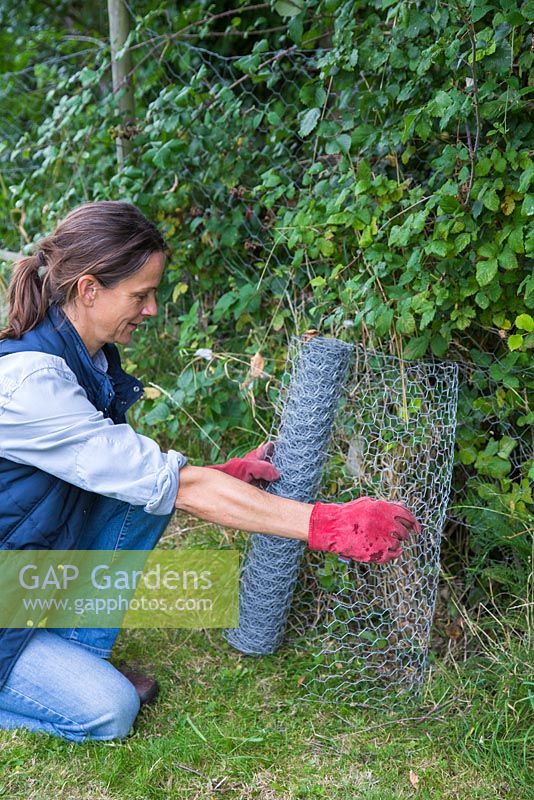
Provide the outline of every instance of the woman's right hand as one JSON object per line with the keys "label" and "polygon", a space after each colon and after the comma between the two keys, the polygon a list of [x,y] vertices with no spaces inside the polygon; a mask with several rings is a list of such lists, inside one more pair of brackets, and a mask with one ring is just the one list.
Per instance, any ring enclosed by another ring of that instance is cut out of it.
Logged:
{"label": "woman's right hand", "polygon": [[406,507],[400,504],[368,497],[363,497],[343,504],[330,504],[316,503],[313,508],[310,520],[308,546],[315,550],[335,552],[342,556],[362,562],[385,563],[398,557],[402,551],[402,543],[408,539],[411,532],[420,533],[420,524]]}
{"label": "woman's right hand", "polygon": [[399,556],[402,550],[402,542],[407,540],[411,532],[420,533],[420,525],[408,509],[400,504],[365,497],[343,504],[306,504],[270,494],[217,470],[187,465],[180,470],[180,483],[175,505],[180,509],[206,520],[232,528],[253,532],[270,534],[300,540],[313,549],[333,552],[359,561],[383,563]]}

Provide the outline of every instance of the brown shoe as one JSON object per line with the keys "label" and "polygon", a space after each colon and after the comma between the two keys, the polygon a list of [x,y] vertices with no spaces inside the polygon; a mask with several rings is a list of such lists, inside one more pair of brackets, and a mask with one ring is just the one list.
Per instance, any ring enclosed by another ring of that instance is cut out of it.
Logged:
{"label": "brown shoe", "polygon": [[159,685],[156,679],[149,676],[139,671],[130,668],[127,664],[121,663],[117,668],[134,686],[138,694],[141,705],[150,704],[155,701],[159,692]]}

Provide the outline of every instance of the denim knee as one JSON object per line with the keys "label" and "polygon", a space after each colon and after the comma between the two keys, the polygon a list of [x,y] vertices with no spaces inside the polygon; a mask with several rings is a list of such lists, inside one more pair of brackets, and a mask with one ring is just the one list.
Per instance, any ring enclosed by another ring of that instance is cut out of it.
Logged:
{"label": "denim knee", "polygon": [[97,740],[122,739],[129,734],[140,708],[140,701],[135,687],[122,675],[115,670],[113,676],[100,686],[98,693],[93,702],[88,703],[88,708],[80,716],[78,723],[81,729],[73,736],[69,736],[67,730],[63,730],[61,734],[69,738],[86,740],[91,739]]}

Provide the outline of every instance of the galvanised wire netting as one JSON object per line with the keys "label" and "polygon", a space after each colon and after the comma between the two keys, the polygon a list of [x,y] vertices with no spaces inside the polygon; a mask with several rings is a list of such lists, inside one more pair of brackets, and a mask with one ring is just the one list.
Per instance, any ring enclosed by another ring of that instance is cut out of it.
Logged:
{"label": "galvanised wire netting", "polygon": [[[152,156],[157,169],[147,169],[141,190],[146,201],[151,192],[167,195],[183,208],[177,237],[187,245],[201,241],[202,247],[192,246],[193,258],[211,262],[215,256],[221,267],[220,289],[228,286],[228,275],[251,282],[280,298],[278,313],[273,314],[271,324],[276,330],[291,316],[293,325],[297,324],[303,301],[299,287],[299,275],[306,275],[307,282],[315,277],[314,262],[306,257],[301,265],[293,265],[294,253],[287,245],[290,232],[273,229],[277,209],[287,201],[287,184],[293,184],[297,192],[305,168],[314,158],[314,144],[299,136],[300,118],[306,107],[302,99],[311,78],[318,74],[317,51],[298,51],[296,47],[229,58],[176,38],[168,47],[164,35],[158,35],[161,52],[154,46],[153,73],[148,79],[143,73],[147,52],[140,48],[133,76],[138,98],[138,150]],[[46,133],[37,144],[27,138],[28,119],[20,113],[20,103],[12,102],[13,94],[26,97],[33,128],[52,111],[46,96],[58,81],[81,75],[81,69],[98,70],[106,54],[105,44],[81,50],[74,54],[47,58],[9,75],[0,91],[0,103],[4,109],[0,129],[5,149],[0,155],[2,174],[13,184],[31,180],[32,170],[47,160],[54,162],[54,153],[61,149],[63,162],[73,165],[62,191],[67,196],[76,187],[79,195],[68,204],[82,201],[91,184],[80,149],[91,147],[91,130],[81,144],[58,133],[58,140],[45,141]],[[276,169],[270,198],[257,211],[254,190],[264,172],[272,167],[274,158]],[[24,227],[24,213],[16,212],[8,227],[20,229],[20,249],[31,241]],[[130,186],[127,172],[117,177],[126,196],[132,188],[134,202],[140,186]],[[93,101],[107,102],[109,87],[98,87]],[[98,182],[88,199],[99,199],[104,187]],[[13,159],[11,153],[24,142],[24,152]],[[142,34],[149,37],[158,33],[148,29]],[[103,123],[94,118],[94,130]],[[39,120],[38,108],[43,107],[43,117]],[[79,91],[78,80],[73,85],[73,91]],[[212,288],[219,289],[215,275]],[[194,281],[185,271],[183,279]]]}
{"label": "galvanised wire netting", "polygon": [[[344,386],[352,352],[351,345],[333,339],[313,338],[302,343],[291,366],[291,374],[276,436],[276,444],[273,462],[281,473],[280,479],[267,488],[268,493],[308,503],[313,501],[319,489],[340,397]],[[241,578],[240,607],[240,623],[238,628],[227,631],[226,638],[234,646],[245,653],[259,655],[274,652],[282,642],[293,593],[298,580],[304,544],[298,540],[256,534],[251,537],[249,550]]]}
{"label": "galvanised wire netting", "polygon": [[[175,191],[187,186],[186,220],[192,233],[203,237],[205,253],[216,252],[221,265],[221,274],[249,279],[279,296],[296,321],[299,302],[294,291],[298,271],[308,270],[308,280],[314,277],[313,265],[307,261],[298,268],[292,266],[294,254],[287,245],[290,233],[273,227],[277,209],[287,201],[287,188],[291,183],[293,193],[300,186],[304,169],[310,161],[314,147],[299,136],[299,113],[303,108],[300,92],[318,70],[313,54],[300,52],[293,47],[286,50],[230,58],[178,41],[164,63],[168,84],[149,107],[145,131],[156,149],[165,141],[167,120],[162,123],[161,108],[172,108],[172,121],[179,141],[168,145],[171,156],[161,155],[162,162],[173,174]],[[273,165],[275,170],[269,180],[272,184],[269,200],[263,201],[261,211],[255,207],[255,187]],[[266,284],[265,277],[273,276],[274,285]],[[221,220],[225,218],[225,229],[221,236]]]}
{"label": "galvanised wire netting", "polygon": [[[296,580],[301,554],[300,543],[274,539],[264,548],[265,536],[252,536],[243,568],[240,609],[241,627],[226,634],[229,642],[244,652],[258,654],[275,651],[283,639],[290,613],[290,629],[305,638],[314,658],[307,685],[309,693],[338,701],[377,702],[390,694],[420,689],[424,679],[439,572],[440,542],[451,485],[458,387],[458,366],[453,362],[403,361],[393,356],[319,337],[292,342],[274,439],[277,443],[273,461],[283,473],[277,493],[310,502],[322,473],[322,498],[341,503],[363,495],[405,503],[422,523],[422,536],[412,539],[399,559],[386,565],[346,563],[331,555],[308,554],[302,575]],[[347,356],[353,362],[347,371]],[[289,549],[299,554],[292,558]]]}
{"label": "galvanised wire netting", "polygon": [[[53,109],[53,102],[49,96],[61,80],[67,81],[85,67],[93,68],[104,60],[107,43],[92,39],[91,47],[82,47],[63,43],[63,48],[73,52],[57,53],[58,47],[42,45],[41,51],[35,41],[25,55],[27,64],[19,70],[2,73],[0,84],[0,168],[5,191],[9,185],[31,177],[34,164],[52,156],[52,152],[42,144],[36,143],[31,136],[24,141],[24,151],[14,158],[13,151],[21,146],[22,137],[35,130]],[[72,137],[71,153],[79,153],[79,143]],[[22,230],[24,225],[24,215],[20,221]],[[21,229],[23,242],[25,237]]]}

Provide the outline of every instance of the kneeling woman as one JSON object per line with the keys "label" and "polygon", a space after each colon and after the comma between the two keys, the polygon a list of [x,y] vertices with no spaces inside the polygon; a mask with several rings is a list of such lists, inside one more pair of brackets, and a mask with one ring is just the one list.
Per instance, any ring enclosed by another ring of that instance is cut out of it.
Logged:
{"label": "kneeling woman", "polygon": [[[402,505],[365,498],[341,505],[303,504],[270,495],[247,483],[257,478],[275,479],[277,470],[261,458],[235,459],[214,469],[187,465],[187,457],[173,450],[163,454],[156,442],[135,432],[126,421],[126,412],[142,394],[142,384],[122,370],[116,344],[128,344],[139,324],[157,313],[156,292],[164,271],[166,246],[157,228],[131,204],[111,201],[86,204],[69,213],[52,234],[38,242],[35,254],[18,262],[10,284],[8,325],[0,335],[0,547],[4,549],[148,550],[154,548],[175,507],[228,527],[300,539],[316,550],[330,550],[358,560],[387,561],[400,555],[402,542],[419,524]],[[118,631],[114,629],[17,629],[0,630],[0,728],[43,731],[75,741],[121,738],[128,734],[141,704],[152,689],[141,676],[116,669],[108,660]]]}

